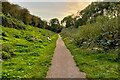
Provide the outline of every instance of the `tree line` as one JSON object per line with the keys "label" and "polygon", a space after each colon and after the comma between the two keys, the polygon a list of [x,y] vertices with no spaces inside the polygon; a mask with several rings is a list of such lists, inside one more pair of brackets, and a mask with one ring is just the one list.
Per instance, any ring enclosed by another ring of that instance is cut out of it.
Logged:
{"label": "tree line", "polygon": [[[40,17],[30,14],[30,11],[29,13],[28,9],[22,7],[16,4],[12,4],[8,2],[2,2],[2,12],[5,16],[14,18],[20,21],[21,21],[26,25],[31,25],[35,27],[48,29],[49,30],[56,32],[60,32],[62,30],[62,26],[60,24],[59,20],[56,18],[50,20],[50,22],[48,22],[44,20],[43,21]],[[9,23],[5,22],[8,20],[4,18],[3,19],[2,25],[5,26],[6,26],[10,27],[11,25],[8,25],[11,23],[7,22]],[[15,27],[14,26],[14,25],[11,26]]]}
{"label": "tree line", "polygon": [[79,12],[77,16],[71,15],[67,16],[61,21],[63,25],[64,23],[65,25],[66,29],[63,29],[62,34],[63,35],[66,37],[70,37],[74,42],[77,46],[87,48],[92,48],[97,47],[103,49],[105,51],[109,51],[113,49],[118,49],[119,46],[120,48],[120,32],[119,34],[120,28],[120,24],[119,26],[120,20],[120,1],[118,2],[93,2],[87,7],[83,10]]}
{"label": "tree line", "polygon": [[64,26],[68,28],[69,27],[74,27],[78,28],[79,26],[86,25],[88,23],[95,23],[96,22],[96,18],[99,16],[104,16],[102,15],[106,16],[110,16],[108,17],[113,16],[115,16],[113,17],[120,15],[119,12],[120,12],[119,8],[120,10],[120,4],[119,6],[120,2],[120,1],[118,2],[104,2],[105,0],[102,2],[92,2],[91,4],[81,11],[79,12],[78,10],[77,16],[71,15],[64,17],[64,18],[61,22],[61,23],[66,25]]}

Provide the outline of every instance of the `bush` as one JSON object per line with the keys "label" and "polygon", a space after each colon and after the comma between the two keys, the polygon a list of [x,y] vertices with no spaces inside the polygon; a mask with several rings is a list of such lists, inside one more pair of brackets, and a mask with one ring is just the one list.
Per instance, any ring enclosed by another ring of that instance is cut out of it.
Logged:
{"label": "bush", "polygon": [[118,24],[118,19],[117,17],[113,18],[111,18],[103,16],[100,16],[96,18],[96,23],[91,23],[93,24],[88,23],[85,25],[78,27],[80,28],[74,29],[75,28],[69,29],[71,28],[65,29],[63,30],[62,33],[63,36],[68,37],[72,40],[74,40],[74,44],[75,42],[79,47],[90,48],[90,47],[92,48],[96,47],[103,48],[105,52],[106,51],[110,51],[109,50],[117,48],[119,45],[118,46],[119,39],[118,34],[119,30],[118,32],[119,29]]}
{"label": "bush", "polygon": [[8,44],[4,43],[2,46],[2,57],[3,59],[7,59],[13,56],[14,54],[15,56],[13,46],[12,45],[7,43]]}
{"label": "bush", "polygon": [[24,23],[16,19],[11,17],[9,18],[5,16],[2,16],[2,26],[12,28],[25,30],[25,26]]}
{"label": "bush", "polygon": [[32,39],[33,37],[34,36],[26,35],[25,39],[28,41],[33,42],[35,40]]}
{"label": "bush", "polygon": [[9,35],[5,32],[2,32],[2,36],[8,37],[7,36]]}
{"label": "bush", "polygon": [[4,51],[2,51],[2,59],[10,59],[11,57],[12,56],[8,53]]}

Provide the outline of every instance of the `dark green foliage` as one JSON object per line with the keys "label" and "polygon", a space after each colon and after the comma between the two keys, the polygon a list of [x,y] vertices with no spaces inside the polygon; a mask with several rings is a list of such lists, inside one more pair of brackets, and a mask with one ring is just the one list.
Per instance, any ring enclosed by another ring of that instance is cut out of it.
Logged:
{"label": "dark green foliage", "polygon": [[[24,22],[24,23],[28,25],[31,24],[32,20],[31,21],[32,17],[32,16],[27,9],[21,9],[21,13],[20,11],[21,15],[20,13],[21,17],[20,19]],[[34,25],[33,24],[33,26],[34,26]]]}
{"label": "dark green foliage", "polygon": [[89,22],[94,23],[96,21],[96,17],[103,15],[108,15],[110,12],[110,16],[112,14],[113,15],[117,14],[113,12],[118,11],[117,8],[117,7],[119,4],[119,2],[94,2],[90,4],[90,5],[80,12],[80,16],[82,17],[83,22],[86,22],[83,24],[86,24],[89,20]]}
{"label": "dark green foliage", "polygon": [[65,27],[68,27],[73,26],[77,28],[80,26],[85,25],[89,22],[90,24],[91,22],[91,24],[96,22],[96,18],[99,16],[106,16],[113,17],[114,15],[114,17],[118,15],[120,11],[119,12],[120,4],[119,6],[120,2],[120,1],[118,2],[93,2],[83,10],[79,12],[79,15],[75,16],[71,15],[63,18],[65,19],[62,20],[62,23],[65,23]]}
{"label": "dark green foliage", "polygon": [[[73,26],[74,26],[74,20],[73,15],[72,15],[65,17],[61,22],[63,25],[64,23],[66,28]],[[78,24],[78,22],[75,23]]]}
{"label": "dark green foliage", "polygon": [[[63,21],[68,19],[73,20],[74,24],[73,27],[65,30],[61,33],[67,37],[73,38],[72,39],[77,45],[78,46],[84,48],[91,48],[89,49],[95,48],[99,50],[101,50],[101,49],[107,52],[108,51],[120,47],[120,41],[119,32],[120,26],[119,28],[120,18],[120,12],[119,10],[120,6],[119,2],[105,2],[107,3],[101,2],[94,2],[90,4],[90,5],[80,12],[79,16],[73,17],[72,19],[72,16],[63,18]],[[77,29],[74,28],[77,27]],[[71,26],[70,24],[69,27]]]}
{"label": "dark green foliage", "polygon": [[32,36],[28,35],[24,38],[29,41],[34,41],[32,38]]}
{"label": "dark green foliage", "polygon": [[119,43],[119,35],[118,35],[119,33],[118,32],[119,28],[117,22],[118,24],[118,19],[117,17],[112,19],[110,19],[107,17],[99,16],[98,18],[97,16],[96,23],[92,24],[88,24],[80,27],[78,29],[74,29],[74,28],[70,30],[70,29],[63,30],[62,34],[73,39],[74,41],[79,47],[90,48],[98,47],[98,49],[100,48],[105,50],[103,51],[107,51],[118,48],[120,46]]}
{"label": "dark green foliage", "polygon": [[84,24],[84,20],[83,22],[82,18],[81,18],[75,21],[75,27],[78,28],[78,27],[83,25]]}
{"label": "dark green foliage", "polygon": [[[8,15],[13,17],[14,18],[24,22],[24,24],[30,25],[34,26],[39,27],[39,25],[37,24],[41,23],[41,19],[35,16],[31,15],[29,11],[26,9],[19,6],[15,4],[11,4],[8,2],[3,2],[2,5],[2,9],[3,7],[2,12],[7,16]],[[4,18],[4,22],[6,21]],[[40,25],[40,27],[41,26],[43,25]],[[37,21],[36,22],[36,20],[37,20]],[[5,23],[3,23],[3,24],[4,24]],[[33,23],[34,23],[34,24],[33,25]]]}
{"label": "dark green foliage", "polygon": [[7,37],[8,35],[6,32],[2,32],[2,36]]}
{"label": "dark green foliage", "polygon": [[52,19],[50,21],[50,30],[51,30],[58,33],[61,32],[62,28],[60,24],[58,19],[56,18]]}
{"label": "dark green foliage", "polygon": [[[75,18],[75,24],[74,28],[67,28],[62,30],[61,34],[65,42],[67,47],[68,47],[72,54],[73,55],[78,67],[80,68],[80,70],[86,73],[88,79],[89,78],[95,79],[97,78],[102,79],[100,80],[107,78],[115,79],[119,79],[119,70],[120,70],[119,66],[120,56],[119,58],[120,48],[120,32],[119,34],[120,28],[120,24],[119,26],[120,20],[120,6],[119,2],[113,3],[115,2],[110,2],[102,3],[98,2],[94,2],[82,11],[80,12],[80,16],[76,17]],[[107,11],[104,11],[105,10]],[[78,28],[75,28],[76,27]]]}
{"label": "dark green foliage", "polygon": [[8,53],[3,51],[2,54],[2,59],[10,59],[11,57],[12,56]]}
{"label": "dark green foliage", "polygon": [[13,46],[10,44],[5,44],[7,43],[3,44],[2,45],[2,58],[4,59],[8,59],[15,55],[14,52]]}
{"label": "dark green foliage", "polygon": [[24,23],[22,23],[22,22],[17,20],[17,19],[12,18],[11,16],[7,17],[6,16],[2,16],[2,26],[7,27],[18,29],[23,29],[24,31],[25,27]]}
{"label": "dark green foliage", "polygon": [[[18,29],[25,29],[25,26],[18,24],[16,24],[16,20],[19,20],[19,22],[24,22],[21,24],[29,25],[40,28],[44,28],[55,32],[61,32],[62,28],[62,26],[60,26],[60,23],[58,23],[55,25],[51,26],[48,24],[46,23],[49,23],[44,20],[40,20],[42,19],[37,16],[35,16],[31,14],[30,13],[26,8],[23,8],[15,4],[12,4],[8,2],[2,2],[2,9],[3,7],[2,12],[5,16],[2,16],[2,24],[4,27],[8,27]],[[13,18],[15,19],[11,19],[11,17]]]}

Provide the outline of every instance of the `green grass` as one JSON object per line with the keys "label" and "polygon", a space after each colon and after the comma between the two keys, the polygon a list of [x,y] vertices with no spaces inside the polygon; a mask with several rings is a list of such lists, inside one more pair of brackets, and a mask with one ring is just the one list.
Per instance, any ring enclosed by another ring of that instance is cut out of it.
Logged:
{"label": "green grass", "polygon": [[118,60],[118,51],[112,51],[108,53],[100,53],[96,51],[93,51],[79,48],[71,41],[70,40],[70,39],[63,37],[63,41],[64,40],[66,45],[71,52],[72,56],[73,55],[77,65],[79,67],[80,71],[82,71],[86,73],[87,78],[110,78],[108,79],[113,78],[119,78],[119,64],[118,64],[120,60]]}
{"label": "green grass", "polygon": [[[46,77],[47,72],[50,65],[51,65],[51,61],[54,51],[56,43],[57,36],[58,35],[48,30],[38,28],[30,26],[24,26],[27,28],[24,30],[16,30],[18,29],[4,27],[0,26],[1,27],[2,27],[2,39],[4,40],[0,40],[0,43],[1,41],[3,46],[2,51],[2,55],[4,55],[5,59],[3,59],[2,64],[2,77],[5,78],[42,78]],[[51,35],[51,41],[49,41],[47,40],[47,36]]]}

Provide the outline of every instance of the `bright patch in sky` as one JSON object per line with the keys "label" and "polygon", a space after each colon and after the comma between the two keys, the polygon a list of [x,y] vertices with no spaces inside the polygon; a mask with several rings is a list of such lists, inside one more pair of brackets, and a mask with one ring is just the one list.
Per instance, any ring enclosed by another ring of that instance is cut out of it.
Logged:
{"label": "bright patch in sky", "polygon": [[[97,0],[10,0],[9,0],[11,2],[91,2],[96,1]],[[103,0],[98,0],[97,1],[101,1]]]}
{"label": "bright patch in sky", "polygon": [[61,20],[66,16],[73,14],[75,14],[79,11],[83,9],[87,6],[89,6],[87,5],[91,2],[14,2],[15,0],[14,1],[12,0],[13,1],[8,0],[11,2],[19,5],[23,7],[28,9],[30,12],[30,13],[35,15],[41,17],[41,19],[44,19],[48,21],[53,18],[57,18]]}

